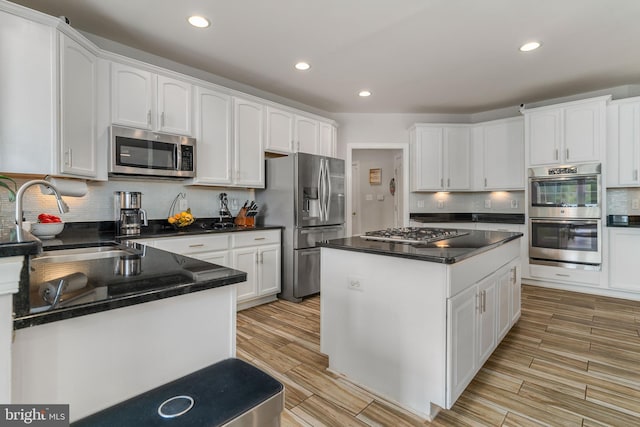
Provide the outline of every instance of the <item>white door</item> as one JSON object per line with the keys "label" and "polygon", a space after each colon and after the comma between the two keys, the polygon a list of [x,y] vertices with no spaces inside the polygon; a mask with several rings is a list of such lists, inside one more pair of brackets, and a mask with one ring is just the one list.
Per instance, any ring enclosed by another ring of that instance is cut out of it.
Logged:
{"label": "white door", "polygon": [[258,249],[259,279],[259,284],[258,295],[262,295],[278,293],[280,290],[280,272],[281,254],[280,245],[270,246],[262,247]]}
{"label": "white door", "polygon": [[235,176],[232,178],[235,184],[251,187],[264,188],[264,163],[263,140],[263,106],[257,103],[239,98],[234,98],[234,162]]}
{"label": "white door", "polygon": [[497,331],[496,324],[496,276],[493,275],[478,284],[478,293],[480,300],[479,306],[480,310],[478,330],[478,356],[480,363],[483,363],[490,355],[496,345],[496,335]]}
{"label": "white door", "polygon": [[483,188],[500,190],[509,189],[524,189],[525,168],[524,163],[524,130],[523,120],[520,120],[490,124],[484,127],[483,143],[483,165],[484,177]]}
{"label": "white door", "polygon": [[453,127],[455,128],[445,128],[444,148],[445,156],[446,172],[444,185],[446,189],[455,190],[459,190],[470,189],[471,185],[470,158],[470,129],[465,127],[461,128]]}
{"label": "white door", "polygon": [[159,75],[157,79],[158,94],[157,95],[157,127],[160,131],[190,136],[192,133],[192,114],[191,110],[192,106],[192,85],[182,81]]}
{"label": "white door", "polygon": [[296,116],[295,119],[296,145],[297,143],[296,151],[314,154],[318,154],[319,125],[318,121],[304,117]]}
{"label": "white door", "polygon": [[152,82],[152,73],[122,64],[112,63],[112,119],[113,123],[128,126],[145,129],[152,129],[152,108],[154,88]]}
{"label": "white door", "polygon": [[352,179],[351,192],[351,222],[352,228],[351,235],[358,235],[361,233],[360,228],[360,221],[359,217],[360,213],[360,167],[359,162],[352,162],[351,175]]}
{"label": "white door", "polygon": [[571,107],[567,107],[564,112],[564,151],[563,155],[566,162],[599,161],[601,113],[603,107],[601,102],[589,104]]}
{"label": "white door", "polygon": [[525,127],[528,133],[528,138],[529,160],[530,165],[545,165],[554,164],[560,162],[561,132],[561,112],[559,108],[547,111],[533,112],[526,115],[526,119],[527,123]]}
{"label": "white door", "polygon": [[266,131],[265,150],[282,153],[289,153],[293,151],[293,114],[271,107],[266,107]]}
{"label": "white door", "polygon": [[256,248],[245,248],[243,249],[236,249],[232,251],[233,263],[233,268],[247,273],[247,281],[236,285],[237,289],[237,298],[238,302],[253,298],[258,295],[257,280],[257,256],[258,252]]}
{"label": "white door", "polygon": [[624,185],[626,184],[636,186],[640,181],[639,173],[640,149],[640,103],[631,103],[618,106],[618,121],[613,125],[617,127],[617,140],[610,143],[617,145],[617,156],[618,166],[617,170],[609,168],[609,175],[615,176],[613,180],[616,185]]}
{"label": "white door", "polygon": [[319,153],[321,155],[331,157],[336,157],[336,128],[332,124],[328,123],[322,123],[321,121],[320,126]]}
{"label": "white door", "polygon": [[402,180],[403,178],[403,171],[402,154],[399,154],[394,157],[394,177],[393,177],[395,186],[394,201],[394,227],[400,227],[404,226],[404,217],[403,206],[404,202],[403,197],[403,188],[404,184]]}
{"label": "white door", "polygon": [[440,127],[421,127],[416,129],[415,144],[415,155],[413,161],[414,169],[412,172],[416,181],[414,190],[439,190],[443,189],[443,148],[444,130]]}

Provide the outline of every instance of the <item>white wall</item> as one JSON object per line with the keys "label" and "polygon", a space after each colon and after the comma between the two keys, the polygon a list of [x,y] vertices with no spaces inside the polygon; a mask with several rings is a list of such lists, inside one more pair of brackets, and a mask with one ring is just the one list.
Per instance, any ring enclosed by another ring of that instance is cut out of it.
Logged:
{"label": "white wall", "polygon": [[[394,199],[389,190],[389,183],[394,175],[394,157],[402,154],[402,150],[376,149],[359,149],[352,152],[352,162],[359,162],[359,180],[360,194],[354,196],[359,204],[360,233],[387,228],[394,226]],[[381,184],[369,184],[369,170],[381,168]],[[380,195],[384,200],[377,200]]]}
{"label": "white wall", "polygon": [[[137,179],[119,179],[106,182],[88,182],[89,192],[83,197],[63,197],[69,206],[71,211],[59,215],[54,196],[42,195],[38,185],[28,189],[23,198],[23,206],[26,221],[35,221],[38,214],[43,212],[58,215],[66,222],[103,221],[115,220],[114,197],[114,191],[142,191],[142,206],[147,212],[149,219],[162,219],[168,216],[170,206],[174,198],[181,192],[186,193],[190,208],[196,218],[213,217],[218,214],[219,204],[218,196],[222,192],[227,192],[232,215],[236,214],[238,209],[248,199],[252,200],[254,196],[254,190],[210,187],[185,186],[182,181]],[[0,188],[0,215],[4,218],[13,221],[15,209],[15,203],[8,203],[5,192]],[[18,185],[24,183],[27,179],[17,179]],[[234,199],[237,206],[234,210],[232,206]],[[176,212],[180,211],[176,206]]]}

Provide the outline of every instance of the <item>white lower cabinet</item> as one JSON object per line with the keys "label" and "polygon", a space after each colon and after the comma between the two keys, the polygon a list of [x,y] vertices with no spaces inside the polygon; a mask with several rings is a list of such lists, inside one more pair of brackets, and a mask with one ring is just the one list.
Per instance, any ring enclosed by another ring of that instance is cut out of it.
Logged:
{"label": "white lower cabinet", "polygon": [[640,229],[628,228],[609,228],[609,287],[614,289],[632,292],[640,292],[640,280],[637,273],[638,257],[638,247],[640,247]]}
{"label": "white lower cabinet", "polygon": [[247,280],[236,285],[237,293],[238,309],[242,309],[274,300],[281,289],[281,243],[280,230],[257,230],[226,233],[218,233],[210,235],[202,234],[189,237],[172,237],[153,239],[137,239],[135,242],[209,262],[242,271],[247,274]]}
{"label": "white lower cabinet", "polygon": [[516,258],[492,274],[447,300],[448,323],[447,330],[447,347],[448,361],[447,365],[448,401],[453,402],[457,399],[520,316],[520,276],[517,272],[520,268],[520,259]]}

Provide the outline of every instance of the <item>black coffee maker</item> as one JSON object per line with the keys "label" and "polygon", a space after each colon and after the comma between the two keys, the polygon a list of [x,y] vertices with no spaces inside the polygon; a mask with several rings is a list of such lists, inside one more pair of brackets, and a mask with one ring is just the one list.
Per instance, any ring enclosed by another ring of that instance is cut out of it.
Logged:
{"label": "black coffee maker", "polygon": [[142,192],[117,191],[115,195],[118,229],[120,235],[139,235],[141,230],[141,226],[148,226],[146,211],[141,208],[141,200]]}

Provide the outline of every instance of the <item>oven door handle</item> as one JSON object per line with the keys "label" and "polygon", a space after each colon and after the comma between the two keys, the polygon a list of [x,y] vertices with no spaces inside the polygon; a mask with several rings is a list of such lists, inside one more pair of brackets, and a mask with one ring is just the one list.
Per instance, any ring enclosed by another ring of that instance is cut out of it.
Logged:
{"label": "oven door handle", "polygon": [[531,222],[537,224],[541,223],[560,224],[567,224],[580,226],[591,225],[597,225],[599,220],[596,219],[592,220],[573,220],[569,219],[565,220],[543,219],[530,219]]}

